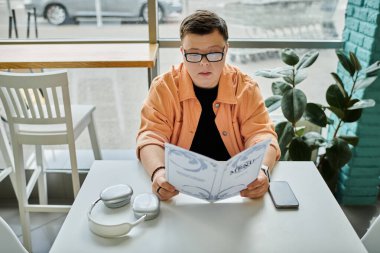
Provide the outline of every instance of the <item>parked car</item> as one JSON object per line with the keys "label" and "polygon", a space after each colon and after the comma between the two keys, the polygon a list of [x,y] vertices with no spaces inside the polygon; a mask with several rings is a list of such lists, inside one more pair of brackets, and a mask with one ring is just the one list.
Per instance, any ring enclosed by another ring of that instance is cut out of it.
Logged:
{"label": "parked car", "polygon": [[[60,25],[78,17],[96,17],[95,0],[24,0],[25,9],[30,10],[36,7],[36,14],[48,20],[48,22],[54,25]],[[147,0],[100,0],[102,17],[111,17],[132,18],[142,20],[147,23],[148,19],[148,15]],[[174,13],[182,13],[182,7],[181,0],[158,0],[158,18],[159,22],[163,21],[168,16]]]}

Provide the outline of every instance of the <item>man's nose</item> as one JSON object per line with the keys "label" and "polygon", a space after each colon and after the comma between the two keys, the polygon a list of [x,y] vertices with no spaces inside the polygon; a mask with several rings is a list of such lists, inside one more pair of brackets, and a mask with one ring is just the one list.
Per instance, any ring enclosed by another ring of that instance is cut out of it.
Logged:
{"label": "man's nose", "polygon": [[208,65],[209,64],[209,60],[208,62],[206,55],[203,55],[201,60],[201,64],[204,65]]}

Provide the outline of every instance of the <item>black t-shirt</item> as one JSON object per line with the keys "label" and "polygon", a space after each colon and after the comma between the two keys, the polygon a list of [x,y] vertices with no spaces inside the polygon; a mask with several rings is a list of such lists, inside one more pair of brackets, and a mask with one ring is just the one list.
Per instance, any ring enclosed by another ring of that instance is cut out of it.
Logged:
{"label": "black t-shirt", "polygon": [[202,110],[199,122],[197,128],[190,150],[196,152],[214,159],[220,161],[224,161],[229,160],[230,156],[223,142],[215,123],[215,115],[213,109],[213,103],[217,96],[218,89],[218,85],[215,87],[210,89],[200,88],[194,85],[193,85],[196,96],[200,103],[202,108]]}

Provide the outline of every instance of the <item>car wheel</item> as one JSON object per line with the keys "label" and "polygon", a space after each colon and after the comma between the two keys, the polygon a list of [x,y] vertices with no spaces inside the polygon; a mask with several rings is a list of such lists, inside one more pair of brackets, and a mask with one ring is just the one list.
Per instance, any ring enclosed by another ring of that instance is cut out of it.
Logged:
{"label": "car wheel", "polygon": [[55,25],[60,25],[66,23],[69,19],[68,14],[64,6],[57,4],[52,4],[48,6],[47,6],[45,10],[45,16],[49,23]]}
{"label": "car wheel", "polygon": [[[148,5],[146,4],[144,4],[141,10],[141,17],[142,17],[144,22],[147,23],[148,23]],[[158,5],[158,22],[162,22],[164,17],[164,13],[161,6]]]}

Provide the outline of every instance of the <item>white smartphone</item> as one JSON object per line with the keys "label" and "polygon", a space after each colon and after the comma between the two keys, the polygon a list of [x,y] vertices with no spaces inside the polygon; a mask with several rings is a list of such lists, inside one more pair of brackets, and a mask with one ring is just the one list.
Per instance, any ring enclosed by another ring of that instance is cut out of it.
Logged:
{"label": "white smartphone", "polygon": [[270,195],[274,204],[276,208],[281,209],[296,209],[299,207],[299,203],[290,186],[287,181],[272,181],[270,182],[269,191]]}

